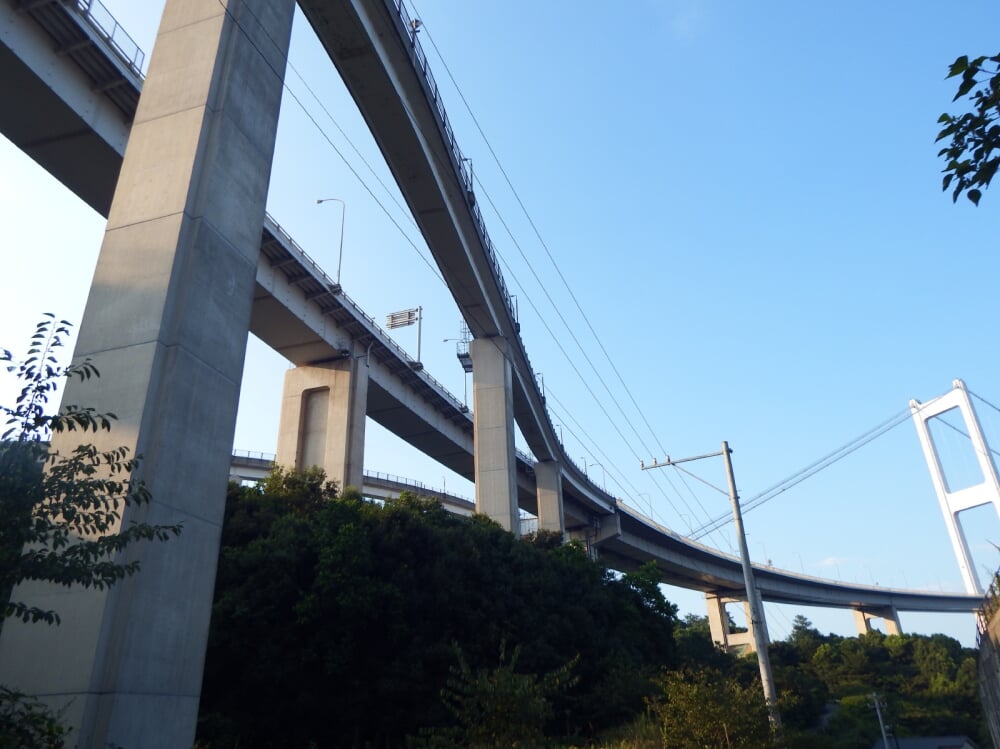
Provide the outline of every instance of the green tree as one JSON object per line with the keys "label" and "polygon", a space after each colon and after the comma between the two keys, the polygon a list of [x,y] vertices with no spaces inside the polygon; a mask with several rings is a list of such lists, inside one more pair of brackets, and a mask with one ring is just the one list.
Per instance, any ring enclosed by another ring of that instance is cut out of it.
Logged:
{"label": "green tree", "polygon": [[650,701],[649,705],[659,722],[663,746],[679,749],[700,749],[708,747],[759,749],[770,744],[770,730],[765,702],[759,682],[745,681],[711,668],[695,669],[686,668],[663,674],[657,682],[663,693]]}
{"label": "green tree", "polygon": [[501,643],[499,666],[472,670],[456,643],[455,648],[458,665],[452,668],[451,676],[442,692],[443,703],[456,722],[452,725],[431,731],[425,746],[429,749],[458,749],[463,746],[472,749],[512,749],[516,747],[535,749],[547,744],[546,727],[553,714],[551,699],[554,695],[564,692],[577,681],[572,672],[578,658],[544,675],[515,672],[521,649],[516,647],[508,659],[506,652],[506,643]]}
{"label": "green tree", "polygon": [[55,353],[69,333],[70,324],[49,315],[37,325],[25,358],[17,360],[9,350],[0,350],[0,360],[22,385],[14,406],[0,405],[6,428],[0,443],[0,514],[5,520],[0,526],[0,592],[5,598],[0,620],[15,617],[27,622],[59,623],[58,613],[9,598],[16,585],[25,581],[44,581],[65,586],[77,585],[102,589],[139,570],[139,561],[119,562],[115,556],[132,544],[144,540],[165,540],[180,532],[180,526],[137,523],[119,528],[124,507],[149,502],[149,494],[141,481],[132,480],[139,461],[124,447],[103,451],[90,444],[79,444],[66,455],[49,446],[51,435],[66,432],[96,432],[110,429],[114,414],[99,414],[93,409],[69,404],[53,415],[46,408],[62,381],[73,377],[84,379],[98,376],[98,370],[88,361],[63,367],[58,364]]}
{"label": "green tree", "polygon": [[951,187],[953,202],[964,192],[969,200],[978,206],[983,190],[989,186],[1000,164],[1000,54],[991,57],[981,56],[971,60],[966,56],[958,57],[949,69],[948,78],[960,77],[961,81],[953,101],[967,96],[972,110],[959,115],[943,113],[938,120],[942,127],[937,136],[936,141],[949,139],[948,144],[937,154],[946,161],[942,188],[945,192]]}
{"label": "green tree", "polygon": [[[519,540],[485,517],[458,518],[436,504],[411,495],[383,504],[366,501],[350,490],[338,495],[318,474],[308,478],[282,471],[260,487],[229,487],[201,704],[199,738],[206,746],[221,747],[398,746],[424,728],[439,731],[462,726],[440,697],[456,666],[453,642],[458,644],[471,675],[507,679],[506,686],[538,683],[577,658],[572,687],[545,695],[550,707],[543,727],[547,738],[592,736],[606,728],[626,723],[640,713],[658,672],[675,661],[672,609],[659,592],[632,578],[630,583],[593,563],[578,544],[556,545],[548,535]],[[501,644],[518,651],[517,670],[505,675],[496,670]]]}

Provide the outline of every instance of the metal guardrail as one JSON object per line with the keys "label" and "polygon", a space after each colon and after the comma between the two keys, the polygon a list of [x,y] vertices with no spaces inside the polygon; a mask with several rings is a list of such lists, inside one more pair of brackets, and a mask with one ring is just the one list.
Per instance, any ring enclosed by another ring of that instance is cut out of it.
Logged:
{"label": "metal guardrail", "polygon": [[[365,319],[383,344],[409,365],[418,363],[383,330],[373,318],[369,315],[341,289],[337,294],[343,306],[349,307],[356,316]],[[270,214],[265,214],[269,229],[282,239],[289,248],[299,255],[299,261],[309,269],[328,288],[335,286],[335,283]],[[428,380],[458,411],[469,412],[463,401],[458,400],[443,384],[423,369],[418,371],[414,369],[417,375]]]}
{"label": "metal guardrail", "polygon": [[232,456],[236,457],[269,462],[273,464],[276,459],[276,455],[273,453],[268,453],[259,451],[237,450],[232,450]]}
{"label": "metal guardrail", "polygon": [[432,492],[438,495],[446,496],[463,500],[471,503],[473,500],[465,496],[434,487],[428,485],[422,482],[392,474],[372,471],[364,471],[362,475],[366,478],[388,481],[394,483]]}
{"label": "metal guardrail", "polygon": [[517,309],[506,286],[493,244],[489,236],[478,205],[472,197],[474,193],[473,175],[470,160],[464,156],[458,145],[441,97],[439,88],[429,67],[426,55],[418,39],[419,22],[411,19],[402,0],[385,0],[387,6],[395,11],[407,35],[415,68],[421,73],[430,100],[434,106],[445,141],[451,152],[454,166],[466,191],[471,212],[480,235],[497,284],[513,321],[517,323]]}
{"label": "metal guardrail", "polygon": [[143,67],[145,63],[145,53],[117,21],[107,8],[98,0],[75,0],[71,6],[67,3],[67,7],[74,7],[86,20],[89,26],[94,30],[106,41],[119,57],[140,79],[144,78]]}
{"label": "metal guardrail", "polygon": [[[495,279],[511,318],[519,330],[517,305],[507,288],[493,243],[488,233],[483,216],[474,195],[474,186],[471,160],[465,156],[458,145],[441,96],[439,88],[430,69],[426,55],[418,39],[419,21],[411,18],[402,0],[384,0],[387,7],[395,11],[411,50],[411,59],[415,68],[422,75],[427,94],[437,115],[442,133],[450,150],[454,168],[459,176],[467,195],[467,202]],[[521,347],[533,379],[535,375],[522,339]],[[546,408],[545,413],[551,429],[552,420]],[[542,392],[535,379],[536,391]]]}

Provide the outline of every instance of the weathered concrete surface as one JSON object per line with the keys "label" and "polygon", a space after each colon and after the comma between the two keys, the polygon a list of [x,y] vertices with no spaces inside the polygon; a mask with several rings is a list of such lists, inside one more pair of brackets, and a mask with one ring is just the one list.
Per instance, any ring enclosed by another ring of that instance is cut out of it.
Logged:
{"label": "weathered concrete surface", "polygon": [[[0,672],[4,682],[65,705],[80,747],[184,747],[193,742],[228,469],[287,49],[294,3],[290,0],[248,0],[229,9],[218,0],[168,0],[126,152],[77,346],[76,358],[91,357],[102,373],[100,379],[69,385],[65,400],[118,414],[116,429],[93,440],[100,446],[126,445],[145,457],[140,473],[155,498],[149,506],[129,510],[123,522],[184,523],[183,536],[164,544],[148,544],[127,552],[143,564],[140,574],[106,592],[33,587],[20,592],[33,603],[57,608],[64,622],[57,628],[6,625],[0,643]],[[69,449],[79,435],[54,441],[56,449]]]}
{"label": "weathered concrete surface", "polygon": [[[744,599],[723,596],[709,592],[706,596],[707,613],[711,636],[714,643],[720,646],[725,652],[751,653],[756,652],[755,641],[749,603]],[[725,606],[730,603],[741,603],[744,609],[747,626],[747,630],[743,632],[731,632],[729,624],[729,620]],[[765,640],[767,636],[765,631]]]}
{"label": "weathered concrete surface", "polygon": [[865,634],[872,630],[871,619],[881,619],[885,622],[886,634],[891,635],[902,635],[898,611],[892,606],[878,608],[854,609],[853,614],[856,627],[859,634]]}
{"label": "weathered concrete surface", "polygon": [[349,353],[347,357],[322,366],[301,366],[286,372],[276,458],[276,465],[303,470],[316,465],[323,468],[328,478],[337,481],[341,487],[352,486],[360,490],[363,485],[363,470],[366,406],[368,386],[368,368],[363,358],[359,359]]}
{"label": "weathered concrete surface", "polygon": [[475,490],[477,511],[495,520],[508,530],[518,535],[520,526],[517,496],[511,370],[507,343],[501,338],[483,338],[471,341],[469,349],[473,364]]}
{"label": "weathered concrete surface", "polygon": [[562,477],[559,463],[555,461],[540,461],[535,463],[535,471],[538,501],[538,520],[539,530],[564,533],[566,529],[563,506]]}

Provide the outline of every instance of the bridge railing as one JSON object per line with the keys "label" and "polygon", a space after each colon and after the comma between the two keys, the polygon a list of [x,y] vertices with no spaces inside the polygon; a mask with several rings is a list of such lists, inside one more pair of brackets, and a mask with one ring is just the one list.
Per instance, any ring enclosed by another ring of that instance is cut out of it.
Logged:
{"label": "bridge railing", "polygon": [[276,455],[273,453],[259,451],[237,450],[233,449],[232,454],[233,457],[243,458],[257,461],[274,463],[276,459]]}
{"label": "bridge railing", "polygon": [[89,26],[101,36],[127,65],[140,79],[144,78],[143,67],[145,63],[145,53],[117,21],[107,8],[98,0],[75,0],[73,5],[86,20]]}
{"label": "bridge railing", "polygon": [[470,502],[474,501],[465,496],[427,485],[425,483],[408,478],[386,473],[365,470],[363,474],[365,478],[388,481],[393,483],[411,487],[415,489],[429,491],[435,494],[448,496]]}
{"label": "bridge railing", "polygon": [[[409,365],[416,364],[415,360],[380,327],[373,317],[368,314],[341,289],[337,294],[343,306],[349,307],[356,316],[366,320],[382,344],[393,350],[398,357]],[[270,214],[266,214],[268,228],[280,238],[298,256],[300,261],[328,288],[337,285]],[[418,372],[418,376],[423,377],[433,385],[446,400],[459,411],[468,412],[467,406],[455,396],[439,381],[423,369]]]}
{"label": "bridge railing", "polygon": [[441,129],[452,156],[455,168],[465,189],[469,206],[502,296],[513,321],[517,323],[517,311],[505,283],[501,268],[492,242],[489,237],[484,220],[474,197],[474,186],[471,162],[463,154],[458,145],[441,97],[439,88],[430,69],[426,55],[418,39],[419,22],[411,19],[402,0],[385,0],[387,6],[395,10],[408,39],[415,68],[420,71],[424,81],[428,96],[437,113]]}
{"label": "bridge railing", "polygon": [[[517,306],[506,285],[495,247],[488,233],[484,218],[474,195],[474,182],[471,160],[465,157],[458,144],[441,96],[439,87],[431,71],[426,54],[418,38],[420,23],[411,18],[402,0],[384,0],[388,8],[395,10],[412,53],[413,64],[422,76],[428,97],[437,113],[441,130],[452,157],[453,163],[467,194],[467,203],[480,237],[495,279],[511,318],[519,331]],[[552,420],[546,409],[545,414],[553,434]],[[527,362],[528,356],[522,339],[521,347]],[[541,392],[536,380],[536,389]]]}

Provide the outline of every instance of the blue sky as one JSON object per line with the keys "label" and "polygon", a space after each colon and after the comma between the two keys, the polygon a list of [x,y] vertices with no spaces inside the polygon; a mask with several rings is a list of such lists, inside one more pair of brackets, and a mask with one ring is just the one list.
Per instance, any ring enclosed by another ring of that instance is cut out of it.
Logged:
{"label": "blue sky", "polygon": [[[479,199],[517,301],[527,350],[540,374],[568,450],[618,495],[682,532],[728,510],[725,497],[690,479],[639,471],[639,459],[707,453],[729,440],[741,494],[748,499],[905,408],[910,398],[929,400],[963,377],[972,390],[1000,404],[994,287],[1000,271],[994,228],[999,195],[987,193],[980,209],[941,193],[935,119],[949,108],[955,86],[943,76],[958,54],[993,54],[1000,7],[984,0],[963,4],[961,21],[936,3],[727,3],[696,0],[633,0],[619,5],[563,0],[466,3],[420,0],[413,12],[461,146],[474,163]],[[320,196],[346,201],[343,278],[344,290],[378,320],[397,308],[424,306],[423,357],[429,372],[462,398],[465,383],[452,346],[461,321],[448,292],[418,254],[429,257],[418,231],[377,182],[392,183],[362,120],[302,18],[298,16],[286,84],[320,124],[320,131],[286,91],[268,203],[270,212],[332,275],[339,240],[340,204],[315,205]],[[960,577],[912,424],[906,423],[746,517],[753,559],[833,579],[898,587],[961,590]],[[15,348],[44,310],[78,321],[103,233],[103,221],[4,141],[0,146],[0,193],[8,249],[0,285],[3,346]],[[251,339],[235,448],[274,451],[284,360]],[[370,425],[365,466],[473,495],[470,485]],[[162,2],[103,1],[144,50],[151,52]],[[988,507],[965,524],[981,569],[995,568],[1000,522]],[[975,638],[971,618],[903,615],[904,630],[946,631],[969,643]],[[802,610],[822,629],[851,632],[849,613]],[[767,607],[773,636],[786,634],[795,610]],[[492,146],[545,244],[540,243],[489,151]],[[723,466],[717,460],[693,467],[704,479],[724,486]],[[1000,415],[983,406],[980,416],[1000,444]],[[704,612],[697,596],[670,590],[685,611]],[[704,540],[729,552],[734,545],[729,528]],[[385,209],[357,181],[331,143],[362,176]],[[400,344],[415,353],[413,328],[396,331]]]}

